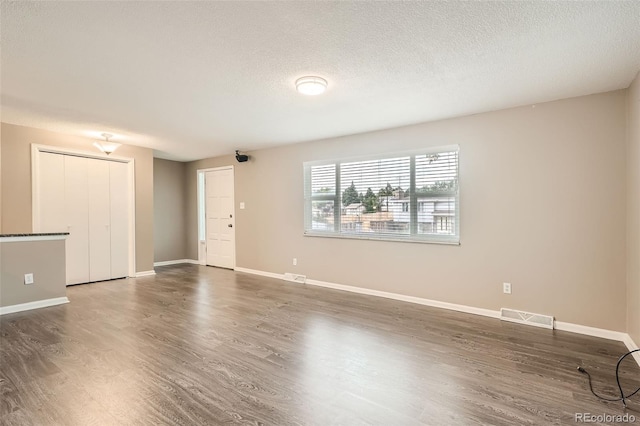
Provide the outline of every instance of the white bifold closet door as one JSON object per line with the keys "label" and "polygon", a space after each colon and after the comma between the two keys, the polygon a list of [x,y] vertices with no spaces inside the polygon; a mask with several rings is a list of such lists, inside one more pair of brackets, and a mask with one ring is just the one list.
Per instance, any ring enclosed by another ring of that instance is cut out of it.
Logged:
{"label": "white bifold closet door", "polygon": [[128,214],[129,210],[128,177],[128,167],[126,163],[59,154],[47,153],[40,153],[39,162],[38,193],[39,209],[38,232],[70,232],[66,242],[66,256],[67,284],[74,284],[120,278],[128,276],[129,262],[129,233]]}
{"label": "white bifold closet door", "polygon": [[88,172],[88,159],[83,157],[56,155],[64,158],[65,166],[65,211],[67,223],[67,229],[70,234],[66,241],[66,258],[67,284],[73,284],[84,283],[90,281],[89,266],[89,195]]}
{"label": "white bifold closet door", "polygon": [[89,209],[89,261],[90,281],[97,281],[106,280],[111,278],[111,272],[110,257],[111,253],[110,206],[110,187],[109,164],[107,161],[89,159],[88,183],[89,187],[89,201],[88,205]]}
{"label": "white bifold closet door", "polygon": [[67,225],[64,194],[65,192],[65,173],[64,156],[50,153],[41,153],[39,161],[39,174],[40,174],[38,191],[39,199],[39,232],[67,232]]}
{"label": "white bifold closet door", "polygon": [[129,246],[128,209],[128,198],[127,183],[128,167],[125,163],[115,162],[109,162],[110,180],[110,190],[109,194],[110,204],[111,242],[110,247],[111,273],[111,278],[119,278],[128,276],[128,269],[129,255],[128,250]]}

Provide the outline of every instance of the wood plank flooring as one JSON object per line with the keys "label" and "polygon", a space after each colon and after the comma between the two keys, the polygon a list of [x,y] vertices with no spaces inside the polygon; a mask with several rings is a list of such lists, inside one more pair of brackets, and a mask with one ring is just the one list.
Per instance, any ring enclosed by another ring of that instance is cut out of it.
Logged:
{"label": "wood plank flooring", "polygon": [[[69,304],[0,317],[0,425],[217,425],[227,424],[302,425],[516,425],[575,424],[574,413],[624,414],[620,403],[599,402],[588,391],[586,378],[575,370],[579,364],[591,371],[596,388],[603,393],[614,393],[614,364],[626,348],[618,342],[506,323],[493,319],[373,297],[308,286],[198,265],[176,265],[158,268],[156,276],[68,287]],[[629,390],[640,385],[640,369],[631,359],[623,365],[624,386]],[[632,398],[628,412],[640,422],[640,397]]]}

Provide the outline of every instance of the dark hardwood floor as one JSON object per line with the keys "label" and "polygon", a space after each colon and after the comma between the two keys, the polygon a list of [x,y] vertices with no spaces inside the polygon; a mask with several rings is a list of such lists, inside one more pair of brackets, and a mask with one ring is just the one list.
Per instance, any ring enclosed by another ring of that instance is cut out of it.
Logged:
{"label": "dark hardwood floor", "polygon": [[[71,304],[1,316],[0,421],[3,425],[114,425],[199,424],[332,425],[517,425],[574,424],[574,413],[625,414],[620,403],[599,402],[588,390],[586,378],[575,370],[579,364],[591,371],[596,388],[604,393],[614,393],[614,364],[626,348],[619,342],[507,323],[493,319],[368,296],[353,294],[196,265],[178,265],[158,268],[156,276],[68,287]],[[629,389],[640,385],[640,369],[630,358],[623,366],[624,385]],[[628,412],[640,422],[640,397],[632,398]]]}

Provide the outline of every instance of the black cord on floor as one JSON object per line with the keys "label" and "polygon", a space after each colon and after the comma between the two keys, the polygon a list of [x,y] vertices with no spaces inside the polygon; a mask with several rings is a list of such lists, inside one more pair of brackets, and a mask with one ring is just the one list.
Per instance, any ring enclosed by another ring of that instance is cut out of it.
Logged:
{"label": "black cord on floor", "polygon": [[624,407],[627,409],[626,400],[634,395],[640,391],[640,387],[630,394],[625,396],[620,382],[619,369],[622,362],[626,357],[636,352],[640,352],[640,349],[635,349],[621,356],[618,361],[616,365],[616,380],[618,388],[620,392],[620,397],[614,398],[602,396],[596,393],[593,388],[592,383],[591,375],[582,367],[577,367],[578,371],[588,376],[589,388],[593,395],[602,400],[611,402],[622,401]]}

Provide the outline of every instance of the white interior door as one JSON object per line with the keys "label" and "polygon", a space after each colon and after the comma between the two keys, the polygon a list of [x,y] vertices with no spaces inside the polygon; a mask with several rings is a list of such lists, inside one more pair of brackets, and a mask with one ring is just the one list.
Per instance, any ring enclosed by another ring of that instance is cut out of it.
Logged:
{"label": "white interior door", "polygon": [[110,190],[110,208],[111,242],[110,246],[111,254],[111,278],[120,278],[128,276],[128,263],[129,255],[128,251],[129,247],[128,242],[129,237],[128,232],[128,221],[129,201],[127,187],[127,179],[128,167],[125,163],[115,162],[109,162]]}
{"label": "white interior door", "polygon": [[67,230],[70,234],[66,240],[66,257],[67,285],[90,282],[89,265],[89,195],[88,172],[88,159],[81,157],[57,155],[64,159],[65,171],[65,215],[67,226]]}
{"label": "white interior door", "polygon": [[206,171],[205,186],[206,242],[206,265],[235,269],[235,230],[234,193],[234,179],[233,168]]}
{"label": "white interior door", "polygon": [[110,205],[110,185],[109,162],[92,159],[88,159],[89,215],[89,261],[90,281],[96,281],[107,280],[111,278],[111,268],[110,261],[111,256]]}
{"label": "white interior door", "polygon": [[39,216],[38,229],[33,232],[67,232],[67,225],[65,217],[65,185],[64,156],[50,153],[43,153],[39,159],[39,171],[40,175],[38,191],[39,197]]}

